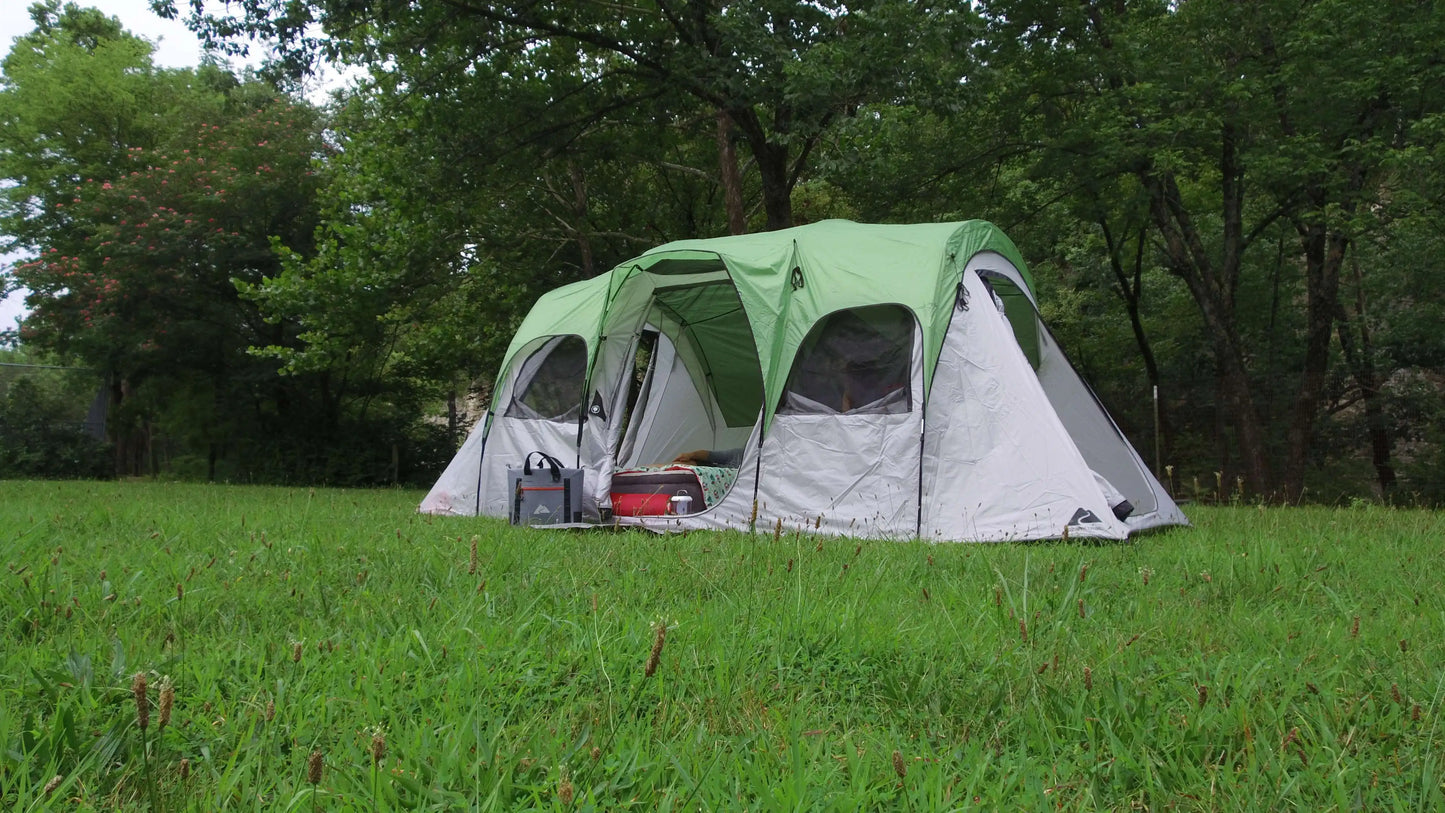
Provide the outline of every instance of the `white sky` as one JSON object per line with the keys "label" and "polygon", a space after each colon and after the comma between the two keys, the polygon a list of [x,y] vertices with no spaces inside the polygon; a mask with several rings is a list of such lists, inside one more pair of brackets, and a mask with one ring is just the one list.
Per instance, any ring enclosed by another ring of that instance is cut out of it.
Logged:
{"label": "white sky", "polygon": [[[149,40],[158,46],[154,59],[156,64],[166,67],[184,67],[197,65],[201,56],[201,49],[196,37],[179,21],[166,21],[150,11],[147,0],[69,0],[81,6],[97,8],[109,16],[117,17],[128,30]],[[33,25],[28,12],[29,0],[4,0],[0,5],[0,47],[7,54],[16,38],[32,30]]]}
{"label": "white sky", "polygon": [[[157,47],[152,59],[156,65],[164,67],[188,67],[198,65],[202,55],[202,49],[195,35],[179,20],[170,21],[161,18],[151,11],[147,0],[70,0],[78,5],[97,8],[109,16],[117,17],[126,29],[149,40]],[[0,0],[0,53],[8,54],[16,38],[30,32],[34,27],[27,10],[32,0]],[[18,293],[0,302],[0,330],[11,328],[24,311],[22,294]],[[316,91],[311,94],[313,101],[321,101],[327,89],[343,83],[345,78],[332,75],[324,78]],[[253,53],[248,62],[255,64],[260,60],[253,45]],[[12,258],[0,256],[0,264],[8,264]],[[183,12],[186,4],[181,1],[178,5]]]}

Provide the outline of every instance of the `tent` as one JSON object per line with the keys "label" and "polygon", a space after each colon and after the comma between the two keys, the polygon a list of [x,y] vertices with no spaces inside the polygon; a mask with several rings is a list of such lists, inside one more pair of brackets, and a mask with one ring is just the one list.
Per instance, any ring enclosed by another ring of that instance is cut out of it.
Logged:
{"label": "tent", "polygon": [[[510,500],[506,470],[537,449],[583,470],[583,512],[590,522],[668,529],[807,529],[828,534],[899,539],[990,541],[1076,537],[1123,539],[1134,531],[1188,521],[1072,367],[1039,318],[1032,282],[1014,244],[994,225],[981,221],[883,226],[831,220],[774,232],[667,243],[587,281],[562,287],[541,297],[519,328],[505,355],[490,407],[419,508],[437,514],[508,516]],[[708,449],[731,465],[696,467],[707,496],[683,515],[653,516],[613,510],[618,484],[640,472],[657,473],[682,452]]]}

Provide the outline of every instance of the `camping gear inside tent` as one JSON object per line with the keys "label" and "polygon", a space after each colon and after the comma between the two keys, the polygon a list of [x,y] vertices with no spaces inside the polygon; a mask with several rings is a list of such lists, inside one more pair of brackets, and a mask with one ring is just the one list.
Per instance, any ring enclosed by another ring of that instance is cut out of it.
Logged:
{"label": "camping gear inside tent", "polygon": [[539,450],[581,470],[583,520],[666,530],[787,527],[860,537],[968,541],[1029,540],[1066,536],[1123,539],[1134,531],[1188,521],[1079,376],[1040,320],[1031,280],[1015,246],[997,227],[981,221],[909,225],[869,225],[837,220],[757,234],[665,244],[592,279],[541,296],[509,345],[489,408],[420,507],[429,513],[507,517],[512,500],[505,472]]}

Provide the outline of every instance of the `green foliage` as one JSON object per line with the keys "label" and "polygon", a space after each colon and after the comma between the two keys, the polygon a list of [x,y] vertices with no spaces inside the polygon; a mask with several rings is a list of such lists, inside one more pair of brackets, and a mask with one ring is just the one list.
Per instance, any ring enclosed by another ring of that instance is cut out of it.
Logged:
{"label": "green foliage", "polygon": [[[8,562],[0,668],[0,800],[16,810],[43,803],[45,783],[61,776],[53,795],[86,808],[145,810],[152,785],[166,809],[234,810],[316,805],[336,809],[562,808],[564,781],[577,807],[671,809],[1185,808],[1189,809],[1433,808],[1445,803],[1439,770],[1444,592],[1432,567],[1442,529],[1440,514],[1377,509],[1195,509],[1197,526],[1118,545],[935,545],[711,532],[679,536],[516,530],[492,520],[442,519],[412,514],[419,493],[114,484],[0,483],[0,558]],[[147,674],[152,708],[143,740],[130,689],[134,673]],[[170,725],[159,728],[156,687],[168,676],[176,691]],[[306,783],[306,756],[319,749],[326,760],[319,786]],[[668,626],[655,674],[644,673],[660,622]]]}
{"label": "green foliage", "polygon": [[[41,373],[21,376],[0,384],[0,479],[19,478],[104,478],[113,472],[111,451],[108,445],[92,436],[85,425],[85,409],[95,397],[94,387],[99,381],[88,375],[80,379],[80,384]],[[10,378],[5,372],[0,370],[0,377]]]}
{"label": "green foliage", "polygon": [[73,254],[85,236],[61,205],[73,197],[73,187],[90,179],[110,179],[133,147],[153,148],[165,139],[171,121],[186,116],[199,101],[189,89],[185,72],[156,70],[151,63],[152,45],[124,30],[118,20],[96,11],[50,0],[30,7],[37,29],[18,39],[0,66],[0,176],[10,181],[0,192],[0,231],[8,239],[3,248],[35,251],[57,247],[64,254]]}
{"label": "green foliage", "polygon": [[[211,371],[233,366],[248,346],[274,332],[236,296],[235,286],[276,273],[279,264],[270,244],[272,238],[305,250],[315,218],[312,202],[318,184],[310,165],[316,137],[315,111],[273,98],[260,98],[258,107],[224,114],[220,123],[199,122],[191,133],[177,134],[174,146],[156,151],[134,146],[101,177],[75,184],[72,198],[54,204],[84,236],[83,246],[71,256],[54,247],[14,270],[17,280],[31,291],[32,312],[21,335],[30,343],[69,352],[90,363],[122,373],[133,382],[175,370]],[[232,102],[237,108],[254,101],[237,92]]]}
{"label": "green foliage", "polygon": [[[214,63],[192,71],[160,71],[150,65],[150,46],[96,12],[39,7],[36,27],[6,59],[0,121],[0,168],[9,179],[3,225],[34,256],[11,267],[9,278],[29,291],[30,312],[19,335],[27,347],[58,352],[114,379],[109,425],[121,471],[156,473],[174,457],[193,473],[202,459],[204,476],[355,484],[428,478],[443,442],[420,421],[421,406],[436,386],[415,386],[417,372],[347,388],[351,371],[338,364],[321,364],[282,379],[274,356],[296,348],[315,313],[263,309],[247,294],[282,274],[282,256],[302,264],[316,253],[317,197],[327,178],[329,143],[323,139],[321,112],[251,77],[238,78]],[[94,106],[63,94],[99,90]],[[271,355],[252,355],[252,347],[273,348]]]}
{"label": "green foliage", "polygon": [[[565,149],[568,137],[583,129],[622,124],[640,112],[660,113],[664,119],[691,117],[700,105],[702,123],[720,111],[752,156],[767,229],[792,225],[791,191],[834,121],[866,102],[934,92],[959,76],[958,65],[944,58],[973,35],[975,15],[955,6],[879,0],[860,3],[738,2],[718,6],[696,3],[677,8],[630,2],[603,6],[565,2],[492,3],[453,8],[420,5],[400,10],[353,2],[262,0],[226,5],[190,0],[190,24],[208,38],[255,32],[279,41],[284,64],[298,67],[325,51],[370,66],[378,74],[402,80],[395,86],[420,90],[445,108],[449,99],[472,98],[505,119],[516,119],[532,139]],[[316,40],[306,26],[314,21],[333,38],[330,42]]]}
{"label": "green foliage", "polygon": [[[390,449],[402,460],[431,460],[444,439],[420,417],[448,399],[487,391],[514,328],[536,297],[670,240],[833,217],[895,222],[986,217],[1008,230],[1033,266],[1048,323],[1146,459],[1154,455],[1153,386],[1161,392],[1162,456],[1178,482],[1247,479],[1260,493],[1293,497],[1373,493],[1402,500],[1439,494],[1437,383],[1445,367],[1438,279],[1445,147],[1445,20],[1428,4],[1165,2],[1081,3],[999,0],[964,6],[877,0],[862,2],[390,4],[336,0],[155,3],[224,51],[240,51],[252,33],[280,46],[263,75],[296,77],[319,56],[366,70],[324,115],[217,63],[179,72],[154,68],[149,45],[100,12],[48,2],[33,7],[36,26],[5,59],[0,103],[0,232],[32,259],[0,285],[28,284],[35,297],[25,343],[62,352],[124,380],[114,433],[133,472],[145,456],[184,471],[242,480],[372,482],[397,476]],[[741,176],[741,213],[723,193],[732,168]]]}
{"label": "green foliage", "polygon": [[996,0],[977,6],[989,30],[975,41],[977,68],[947,103],[876,106],[839,128],[847,155],[821,165],[828,178],[858,203],[865,220],[984,216],[1008,230],[1033,266],[1051,323],[1138,446],[1153,433],[1148,394],[1157,385],[1164,399],[1165,460],[1203,476],[1244,474],[1257,489],[1291,491],[1342,464],[1358,471],[1352,486],[1368,491],[1368,453],[1377,431],[1399,440],[1419,430],[1419,424],[1340,428],[1334,418],[1398,369],[1380,352],[1394,341],[1392,327],[1418,326],[1397,292],[1435,290],[1433,253],[1416,244],[1385,259],[1376,252],[1400,239],[1405,222],[1438,216],[1439,117],[1444,101],[1437,14],[1421,5],[1160,2],[1068,5],[1023,0]]}

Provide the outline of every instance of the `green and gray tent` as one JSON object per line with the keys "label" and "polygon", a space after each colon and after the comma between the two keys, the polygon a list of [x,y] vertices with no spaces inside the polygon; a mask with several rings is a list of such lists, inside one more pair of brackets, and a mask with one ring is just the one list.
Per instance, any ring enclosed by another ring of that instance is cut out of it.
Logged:
{"label": "green and gray tent", "polygon": [[[975,541],[1077,537],[1122,538],[1146,528],[1187,521],[1068,361],[1039,318],[1032,283],[1014,244],[997,227],[982,221],[909,225],[875,225],[833,220],[767,233],[668,243],[588,280],[543,295],[523,322],[507,351],[491,406],[420,507],[427,513],[508,516],[511,496],[507,472],[536,450],[583,469],[584,514],[592,521],[671,529],[775,527],[775,523],[855,536]],[[732,465],[711,468],[708,498],[681,516],[629,516],[613,510],[613,478],[654,467],[701,448]]]}

